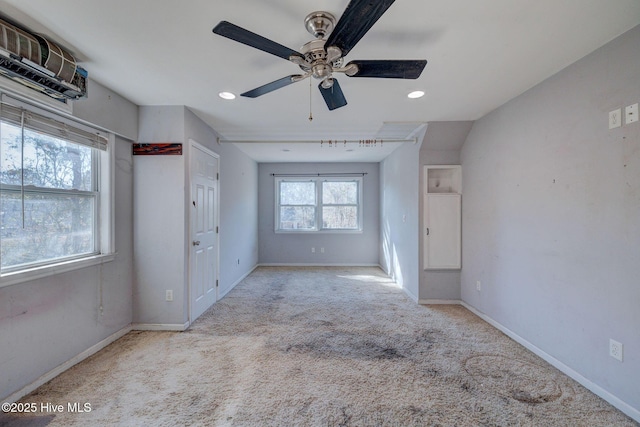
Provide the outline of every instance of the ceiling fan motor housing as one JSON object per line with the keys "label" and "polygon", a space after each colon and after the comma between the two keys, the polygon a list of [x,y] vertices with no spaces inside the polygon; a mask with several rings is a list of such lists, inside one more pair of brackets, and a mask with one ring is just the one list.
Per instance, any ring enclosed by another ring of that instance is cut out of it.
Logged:
{"label": "ceiling fan motor housing", "polygon": [[301,48],[301,52],[305,57],[306,62],[298,64],[305,72],[310,72],[314,78],[323,79],[331,75],[333,68],[339,68],[343,65],[343,60],[341,57],[331,62],[327,61],[328,57],[327,53],[324,47],[326,41],[322,39],[317,39],[307,43]]}

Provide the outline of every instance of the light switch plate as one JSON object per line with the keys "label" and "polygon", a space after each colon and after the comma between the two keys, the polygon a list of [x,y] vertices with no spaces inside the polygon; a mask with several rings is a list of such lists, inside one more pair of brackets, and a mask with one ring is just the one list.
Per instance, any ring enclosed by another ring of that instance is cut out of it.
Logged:
{"label": "light switch plate", "polygon": [[619,128],[622,124],[622,120],[621,109],[617,109],[610,112],[609,113],[609,129]]}
{"label": "light switch plate", "polygon": [[623,344],[612,339],[610,339],[609,350],[609,352],[610,356],[620,361],[621,363],[623,360]]}
{"label": "light switch plate", "polygon": [[625,124],[630,124],[638,121],[638,103],[637,103],[630,105],[625,108]]}

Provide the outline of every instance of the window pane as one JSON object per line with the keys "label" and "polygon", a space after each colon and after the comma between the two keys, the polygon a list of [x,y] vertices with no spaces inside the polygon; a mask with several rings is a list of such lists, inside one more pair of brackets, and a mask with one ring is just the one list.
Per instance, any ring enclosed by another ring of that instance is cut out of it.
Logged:
{"label": "window pane", "polygon": [[356,206],[324,206],[322,215],[323,224],[323,228],[328,229],[358,229],[358,210]]}
{"label": "window pane", "polygon": [[0,149],[0,183],[10,185],[21,185],[21,133],[18,127],[1,122],[0,134],[2,138]]}
{"label": "window pane", "polygon": [[358,204],[358,182],[337,182],[327,181],[322,183],[322,187],[323,195],[322,193],[323,204]]}
{"label": "window pane", "polygon": [[316,201],[316,197],[315,182],[294,182],[280,181],[280,204],[285,205],[315,205]]}
{"label": "window pane", "polygon": [[49,188],[72,189],[87,191],[92,191],[91,157],[92,148],[75,144],[25,129],[24,167],[25,171],[25,185]]}
{"label": "window pane", "polygon": [[1,265],[3,269],[23,264],[47,261],[94,252],[93,224],[95,203],[93,196],[42,194],[25,193],[25,224],[22,228],[22,206],[20,193],[2,191],[0,199],[0,242]]}
{"label": "window pane", "polygon": [[311,206],[289,206],[285,207],[280,207],[280,229],[291,230],[311,230],[315,228],[315,208]]}
{"label": "window pane", "polygon": [[[46,188],[71,189],[86,191],[92,191],[92,148],[72,143],[40,133],[25,129],[24,136],[24,185]],[[21,185],[21,143],[22,135],[19,127],[3,123],[0,131],[2,135],[2,147],[0,175],[2,184]]]}

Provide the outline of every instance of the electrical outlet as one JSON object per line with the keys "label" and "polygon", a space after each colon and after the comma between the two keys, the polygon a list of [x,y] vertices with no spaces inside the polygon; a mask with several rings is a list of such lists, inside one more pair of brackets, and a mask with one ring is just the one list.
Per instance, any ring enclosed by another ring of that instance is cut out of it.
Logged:
{"label": "electrical outlet", "polygon": [[477,291],[481,291],[481,281],[477,281],[476,284],[476,289]]}
{"label": "electrical outlet", "polygon": [[320,250],[321,253],[324,253],[325,251],[324,247],[321,247]]}
{"label": "electrical outlet", "polygon": [[625,108],[625,124],[630,124],[638,121],[639,120],[638,115],[638,103],[637,103],[630,105]]}
{"label": "electrical outlet", "polygon": [[165,297],[166,301],[173,301],[173,291],[171,290],[166,290],[166,292]]}
{"label": "electrical outlet", "polygon": [[314,253],[315,253],[315,247],[311,247],[311,252]]}
{"label": "electrical outlet", "polygon": [[620,361],[621,363],[623,360],[623,344],[616,341],[610,338],[609,351],[610,356]]}
{"label": "electrical outlet", "polygon": [[622,124],[622,118],[621,116],[622,112],[621,108],[613,111],[609,112],[609,129],[617,128],[621,126]]}

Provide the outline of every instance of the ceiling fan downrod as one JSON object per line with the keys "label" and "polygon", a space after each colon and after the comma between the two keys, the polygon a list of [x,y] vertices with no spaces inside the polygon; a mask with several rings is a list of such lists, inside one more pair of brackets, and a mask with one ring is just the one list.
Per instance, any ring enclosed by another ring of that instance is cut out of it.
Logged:
{"label": "ceiling fan downrod", "polygon": [[304,21],[305,27],[309,33],[318,39],[324,39],[333,30],[336,21],[334,16],[330,13],[322,11],[316,11],[307,15]]}

